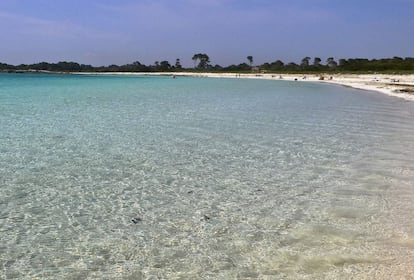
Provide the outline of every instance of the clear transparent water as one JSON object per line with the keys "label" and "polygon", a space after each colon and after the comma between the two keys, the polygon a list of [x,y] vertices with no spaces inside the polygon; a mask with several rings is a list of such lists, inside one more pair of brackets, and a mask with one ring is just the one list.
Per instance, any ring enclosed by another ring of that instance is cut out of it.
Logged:
{"label": "clear transparent water", "polygon": [[330,279],[383,279],[406,277],[414,274],[414,193],[414,103],[374,93],[334,86],[296,82],[198,78],[25,75],[1,74],[0,79],[0,273],[2,279]]}

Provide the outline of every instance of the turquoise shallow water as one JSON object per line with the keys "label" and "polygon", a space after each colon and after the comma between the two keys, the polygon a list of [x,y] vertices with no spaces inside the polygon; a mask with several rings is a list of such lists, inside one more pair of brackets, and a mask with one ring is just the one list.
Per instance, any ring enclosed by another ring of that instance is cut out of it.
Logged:
{"label": "turquoise shallow water", "polygon": [[414,179],[414,107],[413,103],[375,93],[313,83],[259,80],[155,77],[0,74],[0,275],[5,279],[342,279],[386,279],[412,275],[414,267],[413,183]]}

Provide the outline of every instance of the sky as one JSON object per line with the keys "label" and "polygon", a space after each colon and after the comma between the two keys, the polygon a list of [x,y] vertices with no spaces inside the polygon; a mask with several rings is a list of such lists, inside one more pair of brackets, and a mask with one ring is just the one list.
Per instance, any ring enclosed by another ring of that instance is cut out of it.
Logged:
{"label": "sky", "polygon": [[173,65],[178,57],[185,67],[193,66],[192,56],[197,53],[209,54],[211,64],[225,66],[247,62],[246,57],[252,55],[255,65],[278,60],[299,63],[305,57],[320,57],[324,63],[328,57],[341,58],[363,58],[414,57],[414,0],[225,0],[0,0],[0,62],[12,64],[28,64],[42,62],[72,61],[97,66],[114,64],[121,65],[138,61],[149,66],[157,61],[167,60]]}

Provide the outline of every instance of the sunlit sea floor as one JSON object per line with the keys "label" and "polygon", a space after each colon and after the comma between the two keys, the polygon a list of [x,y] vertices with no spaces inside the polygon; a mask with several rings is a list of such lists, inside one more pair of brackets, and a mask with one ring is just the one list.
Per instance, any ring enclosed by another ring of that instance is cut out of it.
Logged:
{"label": "sunlit sea floor", "polygon": [[0,74],[0,279],[414,279],[414,104],[396,98],[334,86],[296,82],[193,78],[64,76]]}

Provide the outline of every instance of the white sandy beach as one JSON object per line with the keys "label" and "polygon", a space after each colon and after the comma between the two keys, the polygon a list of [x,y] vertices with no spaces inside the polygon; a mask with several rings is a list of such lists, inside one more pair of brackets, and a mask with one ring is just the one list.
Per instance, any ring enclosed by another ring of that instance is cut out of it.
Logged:
{"label": "white sandy beach", "polygon": [[136,72],[113,72],[109,73],[72,73],[75,74],[120,75],[151,75],[184,76],[211,77],[218,78],[241,78],[260,79],[283,80],[302,82],[312,82],[331,83],[350,87],[365,90],[375,91],[407,100],[414,101],[414,74],[406,75],[371,74],[273,74],[254,73],[250,74],[222,73],[216,73],[174,72],[139,73]]}
{"label": "white sandy beach", "polygon": [[173,75],[184,75],[208,77],[241,78],[268,79],[285,80],[303,82],[314,82],[331,83],[350,87],[365,90],[377,91],[388,95],[414,101],[414,75],[409,75],[361,74],[332,74],[319,75],[295,74],[245,74],[223,73],[201,73],[197,74],[193,73],[169,73]]}

